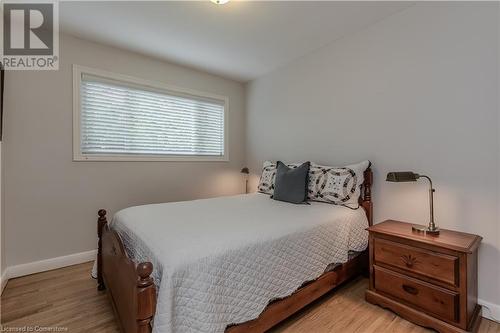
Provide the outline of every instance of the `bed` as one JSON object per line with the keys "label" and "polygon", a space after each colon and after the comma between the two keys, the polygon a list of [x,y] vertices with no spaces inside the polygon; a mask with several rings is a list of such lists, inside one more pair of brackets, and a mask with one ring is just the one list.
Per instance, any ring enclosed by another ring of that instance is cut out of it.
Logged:
{"label": "bed", "polygon": [[151,332],[160,333],[183,332],[263,332],[340,284],[367,270],[367,227],[372,224],[372,209],[371,194],[372,174],[369,168],[364,174],[364,182],[359,202],[362,209],[354,210],[346,207],[316,202],[306,205],[296,205],[270,200],[268,195],[258,193],[209,199],[131,207],[116,213],[112,221],[108,223],[105,210],[98,211],[98,289],[107,289],[123,332]]}

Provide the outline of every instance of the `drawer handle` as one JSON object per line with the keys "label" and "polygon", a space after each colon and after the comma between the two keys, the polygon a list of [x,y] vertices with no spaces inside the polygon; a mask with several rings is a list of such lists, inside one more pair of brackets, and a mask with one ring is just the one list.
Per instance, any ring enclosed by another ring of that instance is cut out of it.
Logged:
{"label": "drawer handle", "polygon": [[407,267],[410,268],[414,266],[417,262],[417,258],[415,257],[410,254],[411,255],[405,255],[401,256],[401,258]]}
{"label": "drawer handle", "polygon": [[402,287],[404,291],[413,295],[417,295],[418,293],[418,289],[414,287],[407,285],[403,284]]}

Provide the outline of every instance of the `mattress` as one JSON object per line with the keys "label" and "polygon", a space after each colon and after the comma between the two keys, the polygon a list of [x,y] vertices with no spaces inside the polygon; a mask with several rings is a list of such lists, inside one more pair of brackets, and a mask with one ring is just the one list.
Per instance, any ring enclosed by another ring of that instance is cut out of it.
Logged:
{"label": "mattress", "polygon": [[316,202],[298,205],[272,200],[267,194],[251,194],[181,202],[148,205],[127,208],[116,213],[110,225],[121,237],[128,255],[136,262],[150,261],[154,264],[153,278],[157,287],[158,297],[153,329],[154,333],[193,332],[223,332],[228,324],[236,324],[257,318],[270,301],[289,296],[305,282],[317,279],[330,265],[348,262],[350,252],[365,250],[368,244],[367,219],[363,209],[352,210],[346,207]]}

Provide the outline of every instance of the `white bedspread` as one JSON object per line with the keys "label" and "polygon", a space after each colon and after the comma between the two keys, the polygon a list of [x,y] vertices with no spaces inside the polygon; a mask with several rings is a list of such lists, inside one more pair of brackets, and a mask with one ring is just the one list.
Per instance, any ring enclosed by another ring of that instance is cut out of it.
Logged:
{"label": "white bedspread", "polygon": [[111,226],[121,235],[129,256],[137,262],[150,260],[154,266],[153,278],[159,287],[156,313],[153,328],[154,333],[187,332],[224,332],[227,325],[243,322],[257,318],[271,300],[288,296],[304,283],[320,276],[329,264],[347,262],[349,251],[361,251],[367,248],[368,236],[365,229],[368,225],[364,209],[356,210],[324,203],[313,202],[309,205],[297,205],[271,200],[268,195],[257,193],[253,194],[191,201],[140,206],[124,209],[115,214]]}

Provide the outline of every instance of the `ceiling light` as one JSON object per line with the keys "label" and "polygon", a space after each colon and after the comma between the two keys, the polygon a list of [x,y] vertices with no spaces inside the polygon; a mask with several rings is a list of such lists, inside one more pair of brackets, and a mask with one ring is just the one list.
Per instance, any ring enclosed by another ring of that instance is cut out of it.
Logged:
{"label": "ceiling light", "polygon": [[218,5],[222,5],[227,3],[231,0],[210,0],[211,2],[216,4]]}

